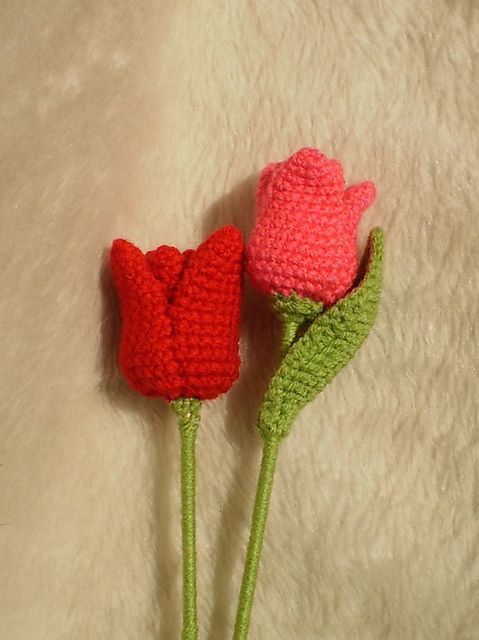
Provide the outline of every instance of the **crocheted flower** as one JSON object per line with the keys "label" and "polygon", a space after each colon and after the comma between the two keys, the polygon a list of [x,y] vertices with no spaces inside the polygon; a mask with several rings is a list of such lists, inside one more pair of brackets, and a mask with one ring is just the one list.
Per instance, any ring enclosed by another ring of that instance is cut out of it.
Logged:
{"label": "crocheted flower", "polygon": [[257,218],[247,250],[247,270],[254,285],[264,293],[279,293],[289,297],[293,293],[330,306],[345,295],[351,287],[357,275],[358,263],[356,248],[357,227],[363,211],[375,200],[375,188],[373,182],[364,182],[345,189],[343,170],[339,162],[328,158],[315,149],[303,148],[284,162],[269,164],[261,173],[257,190]]}
{"label": "crocheted flower", "polygon": [[182,253],[172,246],[162,246],[145,254],[124,238],[113,241],[110,260],[113,278],[120,299],[122,322],[119,361],[122,372],[132,388],[147,396],[161,396],[169,401],[179,398],[211,399],[228,390],[238,376],[240,363],[238,350],[242,271],[243,242],[240,232],[232,226],[225,226],[214,233],[194,251],[188,250]]}

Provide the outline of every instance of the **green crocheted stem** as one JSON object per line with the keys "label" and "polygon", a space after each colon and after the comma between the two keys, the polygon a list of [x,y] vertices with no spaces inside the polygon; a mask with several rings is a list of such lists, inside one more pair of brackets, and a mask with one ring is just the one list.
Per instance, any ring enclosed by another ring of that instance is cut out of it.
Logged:
{"label": "green crocheted stem", "polygon": [[264,443],[263,453],[252,519],[251,531],[248,546],[237,611],[234,633],[234,640],[243,640],[247,638],[250,624],[253,601],[265,531],[274,474],[279,447],[279,441],[273,439]]}
{"label": "green crocheted stem", "polygon": [[303,335],[296,339],[285,355],[266,392],[261,408],[257,428],[261,435],[266,439],[281,439],[287,435],[298,412],[322,390],[352,358],[367,336],[374,322],[379,302],[382,280],[384,249],[383,232],[379,229],[374,229],[370,234],[366,253],[367,263],[365,274],[361,282],[345,297],[321,314],[317,315]]}
{"label": "green crocheted stem", "polygon": [[198,399],[181,399],[171,402],[172,406],[179,418],[179,426],[181,446],[181,490],[182,512],[182,545],[183,567],[183,619],[182,640],[197,640],[198,636],[197,608],[196,543],[195,496],[196,491],[195,474],[195,449],[196,433],[199,426],[201,403]]}
{"label": "green crocheted stem", "polygon": [[295,292],[288,297],[278,293],[273,296],[273,307],[280,316],[283,324],[283,332],[281,346],[281,355],[284,356],[297,338],[298,331],[305,323],[313,321],[318,315],[322,313],[324,306],[321,302],[315,302],[307,298],[301,298]]}

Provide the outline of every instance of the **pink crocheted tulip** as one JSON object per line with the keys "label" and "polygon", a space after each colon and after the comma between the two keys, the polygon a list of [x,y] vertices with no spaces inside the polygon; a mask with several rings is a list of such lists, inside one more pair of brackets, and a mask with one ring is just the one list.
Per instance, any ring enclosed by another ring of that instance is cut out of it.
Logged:
{"label": "pink crocheted tulip", "polygon": [[282,163],[270,164],[261,172],[257,190],[257,218],[247,250],[247,269],[253,284],[266,294],[280,293],[287,296],[293,293],[330,305],[347,293],[356,278],[358,267],[356,240],[358,223],[363,212],[375,200],[375,188],[373,182],[364,182],[345,189],[343,171],[339,162],[328,158],[315,149],[305,147]]}

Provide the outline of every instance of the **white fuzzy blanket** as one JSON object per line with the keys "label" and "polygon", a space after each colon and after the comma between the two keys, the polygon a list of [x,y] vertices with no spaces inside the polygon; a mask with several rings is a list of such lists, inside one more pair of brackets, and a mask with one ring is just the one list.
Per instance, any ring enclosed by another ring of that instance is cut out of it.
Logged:
{"label": "white fuzzy blanket", "polygon": [[[379,223],[387,233],[387,260],[381,309],[373,332],[351,365],[302,413],[281,451],[251,629],[251,640],[473,640],[479,638],[479,549],[477,248],[479,244],[477,144],[479,5],[473,0],[285,0],[185,0],[181,2],[145,0],[4,0],[0,6],[1,292],[0,561],[0,639],[5,640],[166,640],[179,638],[181,602],[178,467],[178,438],[173,413],[160,401],[146,400],[129,391],[117,372],[118,310],[107,266],[107,250],[114,237],[125,236],[146,250],[163,243],[193,247],[221,223],[235,223],[248,235],[254,215],[253,194],[259,168],[308,144],[342,160],[348,181],[375,180],[379,199],[362,220],[361,242],[370,227]],[[273,365],[279,335],[263,299],[247,287],[244,304],[242,377],[228,395],[206,405],[198,446],[199,603],[202,638],[230,638],[248,532],[261,443],[253,428],[259,402]]]}

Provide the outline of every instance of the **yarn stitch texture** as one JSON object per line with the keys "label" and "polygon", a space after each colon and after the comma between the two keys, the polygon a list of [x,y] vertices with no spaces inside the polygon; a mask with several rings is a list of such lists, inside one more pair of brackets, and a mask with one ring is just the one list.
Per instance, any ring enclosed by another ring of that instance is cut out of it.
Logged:
{"label": "yarn stitch texture", "polygon": [[196,436],[200,421],[201,401],[194,399],[182,399],[172,401],[171,405],[178,417],[181,446],[181,493],[182,515],[181,519],[182,531],[183,587],[183,619],[182,640],[196,640],[198,636],[197,606],[196,551],[196,509],[195,505],[196,497],[196,471],[195,448]]}
{"label": "yarn stitch texture", "polygon": [[307,298],[300,298],[295,292],[287,297],[277,292],[273,298],[273,308],[279,315],[282,321],[283,327],[283,333],[281,347],[281,355],[285,355],[296,338],[299,330],[305,323],[313,320],[324,310],[324,305],[320,302],[315,302]]}
{"label": "yarn stitch texture", "polygon": [[145,396],[160,396],[169,401],[179,398],[211,399],[228,390],[239,375],[239,332],[243,255],[244,245],[240,231],[229,224],[215,232],[194,251],[188,250],[182,253],[174,247],[162,246],[145,254],[127,240],[118,239],[113,242],[110,256],[111,270],[120,301],[122,321],[119,360],[121,371],[132,387]]}
{"label": "yarn stitch texture", "polygon": [[367,258],[366,272],[361,282],[345,297],[324,312],[318,315],[300,338],[295,341],[283,359],[267,390],[261,406],[257,428],[260,434],[266,439],[280,439],[286,436],[299,411],[317,395],[338,373],[349,362],[366,338],[375,319],[379,302],[382,282],[384,247],[383,232],[378,227],[370,233],[366,252]]}
{"label": "yarn stitch texture", "polygon": [[261,174],[257,191],[257,220],[247,250],[247,269],[254,285],[271,297],[271,301],[283,324],[280,365],[267,390],[260,408],[257,429],[264,439],[263,452],[248,545],[235,622],[234,640],[247,640],[273,481],[280,442],[287,435],[298,412],[320,392],[350,360],[367,336],[376,316],[382,281],[384,247],[382,230],[376,228],[369,236],[365,274],[361,281],[352,289],[358,274],[356,251],[357,226],[362,212],[375,198],[375,187],[370,181],[345,189],[341,165],[335,160],[330,160],[314,149],[304,148],[282,163],[268,165]]}
{"label": "yarn stitch texture", "polygon": [[315,149],[303,148],[282,163],[272,163],[265,167],[261,173],[257,190],[257,219],[247,249],[247,269],[253,284],[266,294],[280,293],[287,297],[293,293],[330,305],[347,293],[356,277],[358,266],[356,250],[356,237],[358,224],[363,211],[375,200],[375,188],[373,182],[364,182],[345,189],[343,170],[339,162],[328,158]]}

